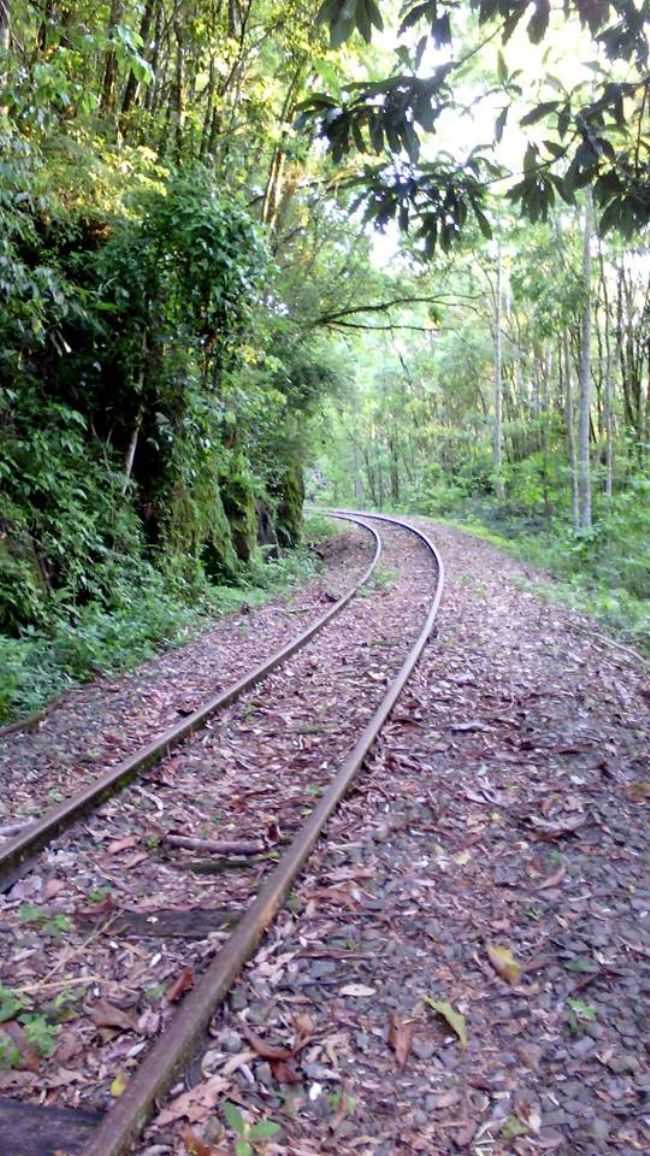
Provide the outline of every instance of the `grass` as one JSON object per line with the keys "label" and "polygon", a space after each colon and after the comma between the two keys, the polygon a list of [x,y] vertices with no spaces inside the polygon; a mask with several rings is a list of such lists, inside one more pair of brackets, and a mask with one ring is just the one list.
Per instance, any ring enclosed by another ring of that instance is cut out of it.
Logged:
{"label": "grass", "polygon": [[[525,533],[507,537],[480,522],[458,520],[450,518],[437,518],[436,520],[473,535],[496,546],[517,560],[533,566],[540,571],[533,585],[535,593],[548,601],[569,607],[590,616],[623,642],[650,656],[650,601],[623,585],[625,565],[619,548],[613,542],[610,553],[602,544],[594,549],[593,542],[570,534],[554,537],[551,532],[533,535]],[[636,571],[639,554],[635,550],[633,566]],[[608,557],[605,565],[599,559],[598,554]]]}
{"label": "grass", "polygon": [[650,481],[637,477],[608,504],[602,495],[594,493],[594,528],[589,534],[574,534],[568,526],[568,512],[561,507],[551,520],[528,503],[512,501],[499,504],[490,495],[470,497],[433,489],[425,500],[414,500],[406,513],[426,517],[466,532],[491,543],[518,560],[540,571],[533,587],[537,595],[587,614],[620,640],[646,655],[650,655]]}
{"label": "grass", "polygon": [[311,548],[333,532],[330,520],[318,517],[305,520],[305,544],[284,554],[278,561],[265,562],[260,555],[242,568],[237,585],[204,586],[192,594],[150,567],[144,571],[140,583],[129,582],[117,591],[111,609],[92,602],[78,609],[74,621],[56,617],[48,628],[27,627],[18,638],[0,635],[0,725],[37,711],[69,689],[102,674],[111,676],[132,668],[153,656],[157,651],[188,642],[216,618],[237,611],[244,602],[253,608],[308,581],[320,566]]}

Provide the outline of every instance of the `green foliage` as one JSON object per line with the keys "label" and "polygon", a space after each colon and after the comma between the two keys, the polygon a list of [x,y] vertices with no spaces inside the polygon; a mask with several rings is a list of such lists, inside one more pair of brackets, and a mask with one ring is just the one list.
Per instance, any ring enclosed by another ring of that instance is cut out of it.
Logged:
{"label": "green foliage", "polygon": [[42,1057],[49,1057],[55,1049],[60,1026],[49,1021],[48,1016],[39,1011],[30,1010],[29,1003],[20,992],[0,986],[0,1070],[20,1066],[22,1059],[20,1050],[11,1037],[2,1030],[2,1024],[15,1019],[23,1028],[27,1044]]}
{"label": "green foliage", "polygon": [[[445,252],[458,240],[471,211],[483,235],[489,238],[492,226],[484,211],[484,188],[496,178],[510,175],[490,160],[490,150],[475,146],[462,160],[420,164],[421,143],[426,134],[433,133],[457,103],[456,86],[464,81],[463,68],[476,49],[451,55],[426,76],[421,65],[428,45],[447,45],[468,35],[468,8],[478,9],[478,37],[484,24],[498,20],[501,43],[506,46],[530,6],[520,0],[478,0],[467,7],[454,0],[429,0],[401,6],[401,24],[395,35],[395,67],[384,78],[350,83],[343,99],[323,91],[311,95],[302,104],[298,127],[309,127],[326,140],[336,164],[351,153],[380,155],[380,163],[364,165],[362,179],[355,173],[352,183],[363,186],[367,217],[382,226],[394,219],[405,233],[415,224],[426,256],[431,257],[439,244]],[[580,23],[607,55],[607,64],[589,59],[592,83],[567,89],[549,73],[552,99],[538,100],[519,122],[524,129],[543,122],[547,140],[527,139],[520,176],[507,193],[531,222],[546,221],[558,198],[574,206],[576,192],[592,185],[596,202],[603,210],[600,225],[603,234],[615,227],[628,237],[648,222],[648,143],[642,139],[646,111],[649,13],[645,6],[641,15],[633,0],[625,0],[613,10],[608,4],[588,4],[578,0],[564,5],[563,14],[570,35]],[[382,28],[381,6],[370,0],[326,0],[318,15],[328,25],[334,48],[350,38],[356,29],[370,42],[373,28]],[[516,70],[510,75],[502,52],[497,53],[496,86],[508,103],[496,113],[494,135],[498,143],[503,136],[511,103],[525,95]],[[543,41],[549,30],[550,2],[538,0],[525,29],[533,46]],[[629,65],[633,72],[611,73],[617,60]],[[413,30],[422,32],[414,44]]]}
{"label": "green foliage", "polygon": [[117,673],[151,657],[160,646],[179,645],[197,633],[211,615],[237,611],[243,601],[255,606],[312,577],[315,567],[314,558],[307,550],[298,549],[268,563],[256,552],[246,566],[239,568],[235,585],[209,585],[203,577],[200,586],[190,585],[183,579],[171,579],[147,564],[117,574],[109,608],[95,602],[86,603],[74,616],[74,630],[65,616],[55,619],[46,629],[26,628],[18,638],[0,636],[0,666],[4,672],[0,687],[0,723],[28,713],[45,704],[50,698],[77,683],[95,677],[99,671]]}
{"label": "green foliage", "polygon": [[235,1143],[235,1150],[236,1156],[252,1156],[255,1151],[263,1147],[266,1141],[277,1135],[281,1132],[281,1126],[271,1121],[263,1120],[251,1125],[245,1119],[240,1109],[233,1103],[226,1101],[223,1105],[223,1113],[229,1127],[238,1137]]}

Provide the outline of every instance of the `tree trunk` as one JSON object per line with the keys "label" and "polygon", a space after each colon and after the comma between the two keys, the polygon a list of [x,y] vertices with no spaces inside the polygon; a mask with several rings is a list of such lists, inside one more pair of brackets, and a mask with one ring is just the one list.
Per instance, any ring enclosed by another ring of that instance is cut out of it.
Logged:
{"label": "tree trunk", "polygon": [[497,253],[496,284],[495,295],[495,354],[494,377],[494,420],[493,443],[493,466],[495,477],[495,486],[497,498],[502,501],[505,495],[502,473],[503,440],[502,427],[502,345],[501,322],[502,290],[502,270],[501,247],[498,242]]}
{"label": "tree trunk", "polygon": [[0,51],[8,52],[10,47],[10,0],[0,0]]}
{"label": "tree trunk", "polygon": [[607,498],[611,499],[613,492],[613,399],[612,376],[612,363],[610,333],[610,313],[608,292],[603,254],[601,247],[599,255],[604,311],[605,373],[604,371],[605,413],[606,465],[605,492]]}
{"label": "tree trunk", "polygon": [[117,56],[112,43],[112,38],[122,16],[123,8],[122,0],[111,0],[109,20],[107,32],[109,45],[106,52],[100,109],[103,115],[110,116],[114,111],[115,105],[117,74]]}
{"label": "tree trunk", "polygon": [[563,338],[564,382],[564,394],[566,431],[571,487],[572,509],[572,523],[575,531],[579,528],[579,514],[577,481],[576,450],[571,361],[570,355],[568,334],[565,330]]}
{"label": "tree trunk", "polygon": [[[129,74],[123,97],[121,111],[121,117],[123,121],[127,118],[130,111],[137,98],[139,87],[139,83],[135,74],[131,69]],[[146,58],[147,52],[147,43],[149,38],[156,0],[146,0],[139,31],[142,44],[142,53]]]}
{"label": "tree trunk", "polygon": [[591,246],[593,222],[593,202],[590,188],[586,193],[583,242],[582,279],[582,291],[583,297],[581,327],[579,419],[578,424],[578,510],[579,528],[584,531],[591,529],[592,520],[591,497],[590,442],[592,387],[591,362]]}
{"label": "tree trunk", "polygon": [[173,101],[172,118],[174,126],[175,160],[179,162],[182,154],[184,111],[183,86],[184,80],[184,56],[183,33],[180,21],[177,21],[174,26],[176,42],[175,80],[173,88]]}

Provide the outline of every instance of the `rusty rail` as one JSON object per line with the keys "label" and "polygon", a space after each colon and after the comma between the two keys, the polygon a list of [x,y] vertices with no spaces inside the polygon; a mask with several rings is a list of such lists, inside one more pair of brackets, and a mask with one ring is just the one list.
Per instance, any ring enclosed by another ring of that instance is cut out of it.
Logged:
{"label": "rusty rail", "polygon": [[223,947],[186,999],[167,1030],[153,1046],[117,1103],[111,1108],[85,1147],[83,1156],[125,1156],[152,1114],[157,1100],[169,1090],[180,1068],[189,1061],[216,1008],[225,997],[276,915],[323,830],[325,824],[344,796],[363,763],[413,670],[429,638],[438,611],[444,583],[444,566],[437,549],[423,532],[389,516],[336,511],[333,516],[356,520],[360,517],[378,519],[406,529],[420,539],[429,550],[437,566],[436,587],[424,625],[384,698],[341,765],[332,783],[308,818]]}
{"label": "rusty rail", "polygon": [[232,685],[204,702],[198,709],[96,779],[84,789],[49,809],[17,835],[0,845],[0,891],[6,890],[29,869],[32,858],[58,834],[73,824],[76,820],[125,787],[143,771],[154,765],[210,719],[217,712],[241,696],[309,642],[311,638],[344,609],[371,576],[381,556],[381,542],[377,531],[351,513],[345,518],[368,532],[374,538],[375,548],[372,561],[355,585],[298,636]]}

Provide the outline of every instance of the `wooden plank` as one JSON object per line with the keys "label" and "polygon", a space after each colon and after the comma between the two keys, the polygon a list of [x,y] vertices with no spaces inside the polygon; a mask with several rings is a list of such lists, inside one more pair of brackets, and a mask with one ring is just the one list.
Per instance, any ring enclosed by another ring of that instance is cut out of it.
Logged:
{"label": "wooden plank", "polygon": [[230,928],[240,920],[242,912],[218,908],[191,908],[186,910],[166,909],[150,912],[125,911],[120,914],[116,924],[111,925],[111,935],[119,935],[134,938],[149,937],[164,938],[205,939],[210,933],[223,929]]}
{"label": "wooden plank", "polygon": [[0,1099],[0,1150],[7,1156],[54,1156],[58,1153],[63,1153],[67,1156],[77,1156],[81,1154],[93,1131],[102,1120],[104,1113],[46,1107],[9,1099]]}

